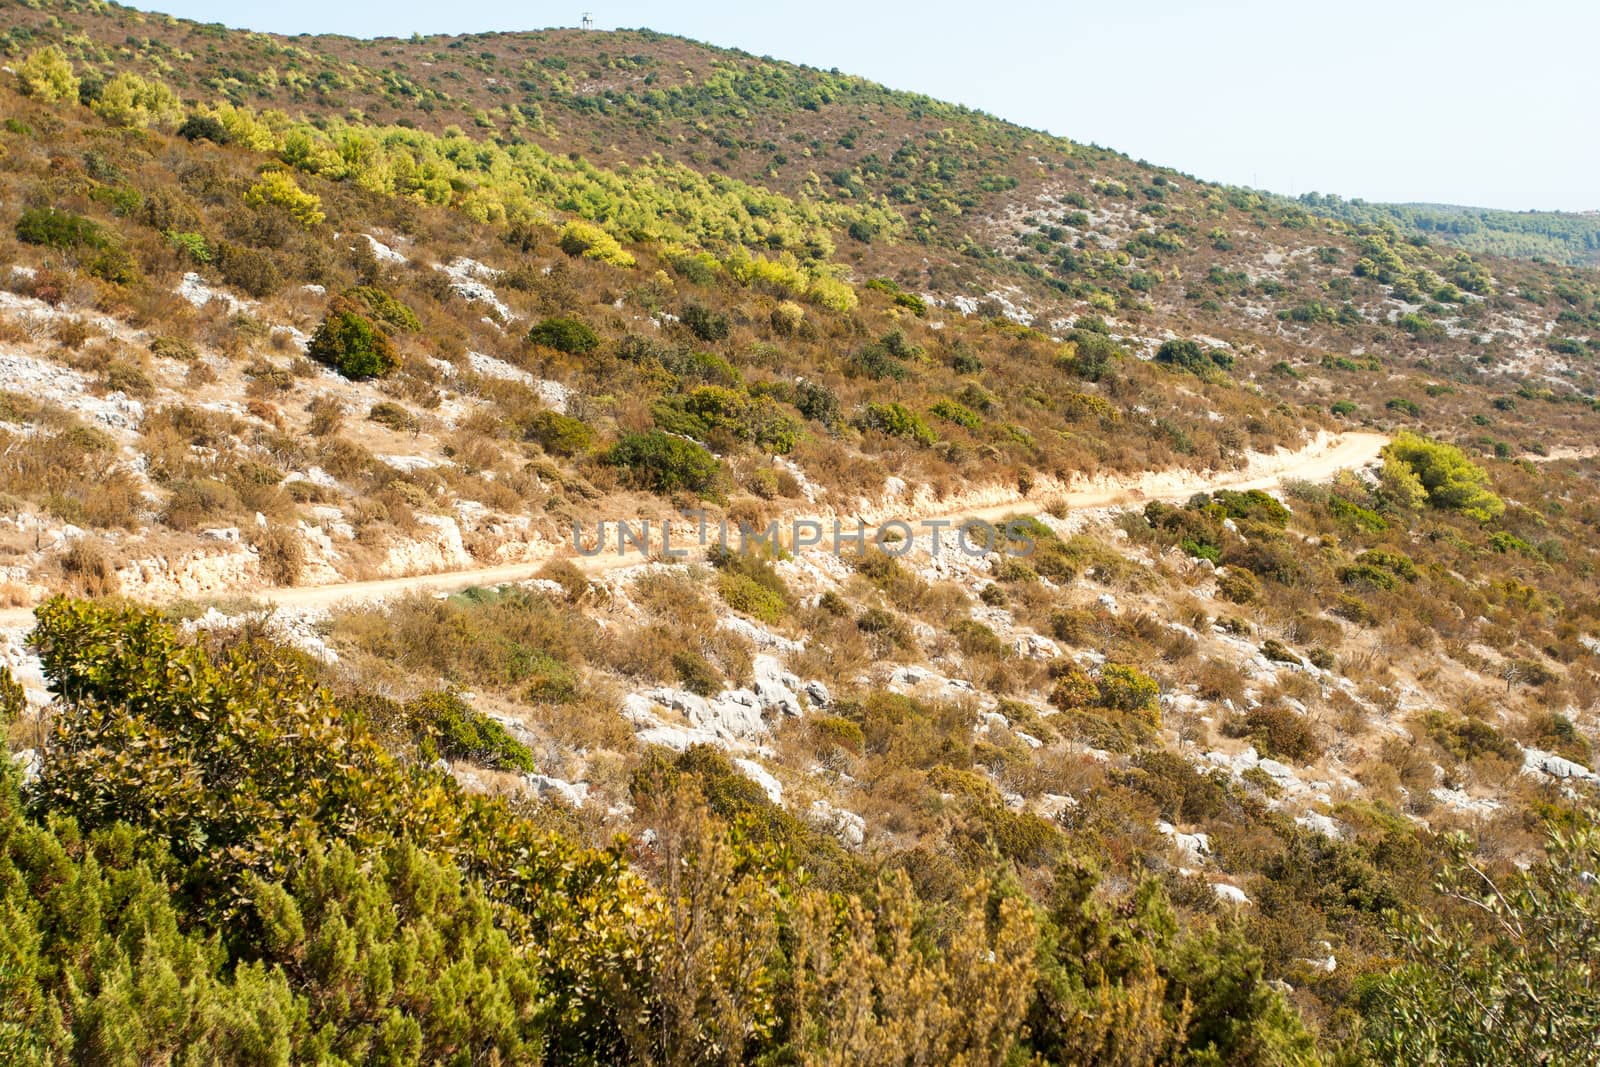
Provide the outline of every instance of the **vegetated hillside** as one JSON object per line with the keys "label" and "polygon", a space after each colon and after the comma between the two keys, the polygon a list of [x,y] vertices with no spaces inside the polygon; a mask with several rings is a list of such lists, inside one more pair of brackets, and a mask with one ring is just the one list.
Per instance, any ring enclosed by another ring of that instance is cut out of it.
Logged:
{"label": "vegetated hillside", "polygon": [[1312,193],[1299,196],[1298,202],[1318,214],[1364,224],[1389,223],[1411,233],[1456,244],[1475,253],[1511,256],[1592,267],[1600,265],[1600,212],[1511,211],[1438,204],[1396,204],[1374,203]]}
{"label": "vegetated hillside", "polygon": [[[0,1047],[20,1062],[297,1061],[992,1063],[1592,1062],[1594,937],[1591,822],[1600,662],[1594,375],[1600,295],[1592,272],[1467,254],[1313,214],[871,85],[647,34],[555,33],[377,43],[236,33],[98,5],[9,6],[0,142],[0,536],[11,603],[42,606],[30,645],[10,632],[0,701],[18,766],[0,782],[0,889],[8,915]],[[775,519],[1014,517],[1010,538],[977,555],[921,526],[875,545],[740,544],[654,558],[574,555],[602,521],[661,519],[684,507],[759,530]],[[539,576],[497,588],[263,612],[254,591],[518,562]],[[1312,483],[1271,474],[1316,469],[1330,434],[1358,428],[1394,436],[1372,464]],[[1481,921],[1482,878],[1506,891],[1489,906],[1517,935]],[[148,600],[147,610],[49,596]]]}

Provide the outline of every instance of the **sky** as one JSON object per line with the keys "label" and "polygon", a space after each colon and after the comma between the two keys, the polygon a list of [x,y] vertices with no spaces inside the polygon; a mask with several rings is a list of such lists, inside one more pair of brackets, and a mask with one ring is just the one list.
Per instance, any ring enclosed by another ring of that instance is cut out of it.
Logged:
{"label": "sky", "polygon": [[365,37],[573,26],[590,10],[598,29],[643,27],[858,76],[973,107],[1024,125],[1104,146],[1205,178],[1293,195],[1314,191],[1370,200],[1443,202],[1510,209],[1600,210],[1600,5],[1590,0],[1386,0],[1307,3],[1303,0],[1082,0],[1002,6],[927,0],[915,5],[811,0],[807,3],[575,1],[572,5],[506,0],[227,0],[135,0],[136,6],[198,20],[285,34],[333,32]]}

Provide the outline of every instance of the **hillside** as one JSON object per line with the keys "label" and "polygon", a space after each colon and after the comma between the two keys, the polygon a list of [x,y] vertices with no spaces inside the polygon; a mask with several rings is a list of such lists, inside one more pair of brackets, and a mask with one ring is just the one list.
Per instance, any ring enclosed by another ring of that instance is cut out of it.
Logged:
{"label": "hillside", "polygon": [[[1596,473],[1600,274],[1432,242],[1411,217],[1332,217],[864,82],[637,30],[363,41],[236,32],[99,3],[0,3],[0,619],[8,668],[0,709],[15,758],[0,777],[0,900],[14,919],[0,945],[0,1049],[16,1062],[1183,1063],[1592,1062],[1594,925],[1552,920],[1592,914],[1600,649]],[[1505,891],[1489,909],[1526,934],[1498,937],[1477,908],[1483,878]]]}
{"label": "hillside", "polygon": [[1518,212],[1439,204],[1395,204],[1373,203],[1311,193],[1298,197],[1298,203],[1319,214],[1363,224],[1391,224],[1407,232],[1430,238],[1435,237],[1473,252],[1527,258],[1587,267],[1600,266],[1600,212]]}

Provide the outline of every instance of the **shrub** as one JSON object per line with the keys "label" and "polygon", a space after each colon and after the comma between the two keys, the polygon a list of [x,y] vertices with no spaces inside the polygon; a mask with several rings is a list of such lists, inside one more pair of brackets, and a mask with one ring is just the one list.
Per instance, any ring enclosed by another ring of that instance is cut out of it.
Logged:
{"label": "shrub", "polygon": [[822,424],[831,431],[836,430],[843,420],[842,408],[837,394],[825,386],[810,382],[802,381],[797,384],[795,392],[795,406],[805,418]]}
{"label": "shrub", "polygon": [[706,697],[713,695],[721,688],[723,680],[720,674],[697,650],[682,647],[671,654],[670,661],[675,672],[684,688],[699,696]]}
{"label": "shrub", "polygon": [[217,263],[225,282],[254,297],[263,298],[270,296],[281,288],[284,280],[276,262],[267,252],[251,247],[224,242],[217,247]]}
{"label": "shrub", "polygon": [[864,751],[865,739],[861,726],[853,720],[839,716],[827,715],[819,715],[809,719],[809,726],[813,739],[820,747],[824,745],[845,750],[853,755],[859,755]]}
{"label": "shrub", "polygon": [[624,250],[616,239],[599,227],[589,223],[573,220],[565,224],[558,237],[558,246],[568,255],[595,259],[618,267],[632,268],[636,262],[633,256]]}
{"label": "shrub", "polygon": [[981,422],[981,417],[975,412],[954,400],[942,399],[934,404],[931,409],[932,413],[939,417],[968,429],[977,428]]}
{"label": "shrub", "polygon": [[1403,465],[1419,482],[1430,505],[1463,514],[1480,522],[1489,522],[1505,512],[1504,502],[1488,488],[1488,473],[1472,462],[1456,447],[1403,431],[1397,434],[1385,451],[1385,457]]}
{"label": "shrub", "polygon": [[256,550],[262,575],[275,586],[285,587],[294,585],[299,581],[305,558],[304,543],[297,530],[292,527],[279,524],[271,524],[258,528],[251,541]]}
{"label": "shrub", "polygon": [[545,451],[558,455],[572,456],[588,452],[593,446],[596,435],[592,428],[580,420],[554,411],[542,411],[534,417],[527,431],[527,435],[538,442]]}
{"label": "shrub", "polygon": [[54,46],[48,46],[31,53],[16,69],[20,92],[49,104],[62,101],[77,102],[80,80],[75,76],[71,62]]}
{"label": "shrub", "polygon": [[1280,641],[1276,639],[1269,639],[1262,645],[1261,650],[1263,657],[1270,661],[1294,665],[1298,665],[1302,663],[1301,659]]}
{"label": "shrub", "polygon": [[367,419],[397,432],[409,432],[418,428],[418,422],[415,416],[403,406],[392,402],[382,401],[373,405],[368,414]]}
{"label": "shrub", "polygon": [[155,126],[173,127],[184,119],[184,113],[181,102],[175,93],[162,82],[148,81],[133,73],[122,73],[106,82],[91,105],[93,110],[114,125],[136,128]]}
{"label": "shrub", "polygon": [[435,690],[405,704],[405,714],[412,731],[423,735],[423,756],[467,760],[493,767],[501,767],[531,773],[537,769],[532,753],[521,743],[511,736],[501,724],[476,711],[456,693]]}
{"label": "shrub", "polygon": [[1133,715],[1153,726],[1160,726],[1159,697],[1159,686],[1157,682],[1132,665],[1108,662],[1103,667],[1097,681],[1098,703],[1109,710]]}
{"label": "shrub", "polygon": [[710,452],[696,443],[658,431],[627,435],[606,453],[605,463],[627,469],[636,485],[664,495],[685,489],[702,497],[715,497],[719,492],[721,480],[721,465]]}
{"label": "shrub", "polygon": [[1509,761],[1520,761],[1520,747],[1490,724],[1476,718],[1451,716],[1441,711],[1431,711],[1425,717],[1425,726],[1430,737],[1457,760],[1469,761],[1490,755]]}
{"label": "shrub", "polygon": [[601,342],[597,333],[586,323],[578,319],[566,317],[551,317],[541,321],[531,328],[527,336],[529,342],[571,355],[586,355],[598,348]]}
{"label": "shrub", "polygon": [[680,318],[684,325],[700,340],[706,342],[715,342],[728,338],[730,331],[730,324],[727,316],[696,302],[689,302],[683,307]]}
{"label": "shrub", "polygon": [[807,290],[807,297],[814,303],[824,308],[840,314],[846,314],[858,307],[859,299],[855,291],[848,283],[835,278],[824,276],[813,279]]}
{"label": "shrub", "polygon": [[1218,594],[1228,601],[1241,604],[1250,603],[1260,596],[1260,585],[1254,574],[1243,568],[1236,566],[1229,566],[1217,578]]}
{"label": "shrub", "polygon": [[173,247],[193,262],[200,265],[207,265],[213,262],[215,256],[211,247],[203,233],[189,231],[181,232],[175,231],[167,231],[164,236]]}
{"label": "shrub", "polygon": [[307,356],[337,370],[347,378],[356,379],[386,376],[398,366],[399,360],[392,341],[368,319],[350,306],[336,303],[328,312],[307,346]]}
{"label": "shrub", "polygon": [[800,329],[805,319],[804,309],[798,304],[791,301],[781,301],[770,313],[770,323],[774,331],[785,336],[792,335]]}
{"label": "shrub", "polygon": [[524,651],[517,668],[527,682],[523,698],[533,703],[564,704],[573,701],[578,695],[577,677],[572,667],[541,649]]}
{"label": "shrub", "polygon": [[897,402],[883,404],[869,403],[860,420],[863,428],[880,432],[888,436],[906,438],[923,445],[933,445],[939,438],[919,415]]}
{"label": "shrub", "polygon": [[283,208],[298,222],[306,228],[312,228],[324,222],[326,217],[321,210],[321,202],[319,197],[300,188],[290,173],[284,170],[269,170],[244,195],[244,201],[248,206],[257,207],[272,205]]}
{"label": "shrub", "polygon": [[719,576],[717,586],[720,597],[734,610],[768,624],[778,623],[787,613],[789,607],[785,597],[743,573],[725,573]]}
{"label": "shrub", "polygon": [[1049,699],[1052,704],[1063,711],[1068,711],[1091,706],[1099,700],[1099,689],[1094,680],[1085,670],[1069,663],[1065,668],[1056,672],[1056,680]]}
{"label": "shrub", "polygon": [[1203,348],[1196,340],[1176,339],[1163,343],[1158,349],[1154,358],[1155,362],[1194,374],[1205,379],[1210,379],[1230,369],[1234,362],[1233,357],[1222,350]]}
{"label": "shrub", "polygon": [[213,116],[201,114],[191,114],[176,130],[177,135],[190,141],[205,140],[220,145],[227,145],[232,140],[223,124]]}
{"label": "shrub", "polygon": [[49,247],[64,251],[82,247],[99,248],[107,244],[107,238],[99,225],[92,220],[69,211],[41,207],[27,209],[21,214],[15,227],[16,237],[24,243]]}
{"label": "shrub", "polygon": [[343,295],[346,300],[360,305],[375,323],[395,331],[408,332],[419,332],[422,328],[420,320],[411,308],[380,287],[364,285],[347,290]]}
{"label": "shrub", "polygon": [[1321,744],[1315,732],[1305,718],[1288,707],[1267,703],[1250,710],[1245,717],[1244,727],[1247,734],[1265,754],[1303,763],[1314,759],[1321,753]]}

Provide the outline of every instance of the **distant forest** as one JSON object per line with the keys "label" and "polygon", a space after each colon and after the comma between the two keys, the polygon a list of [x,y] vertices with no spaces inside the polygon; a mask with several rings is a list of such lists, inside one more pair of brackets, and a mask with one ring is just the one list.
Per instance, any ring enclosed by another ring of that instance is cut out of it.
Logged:
{"label": "distant forest", "polygon": [[1402,229],[1441,239],[1478,253],[1534,259],[1575,266],[1600,266],[1600,212],[1575,213],[1536,211],[1520,212],[1439,204],[1404,204],[1370,203],[1360,199],[1346,200],[1338,196],[1309,193],[1298,197],[1298,204],[1318,214],[1358,223],[1391,223]]}

